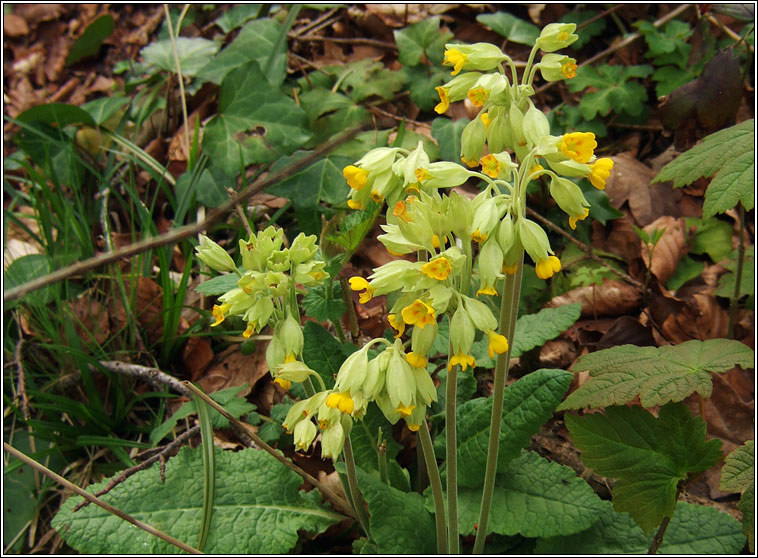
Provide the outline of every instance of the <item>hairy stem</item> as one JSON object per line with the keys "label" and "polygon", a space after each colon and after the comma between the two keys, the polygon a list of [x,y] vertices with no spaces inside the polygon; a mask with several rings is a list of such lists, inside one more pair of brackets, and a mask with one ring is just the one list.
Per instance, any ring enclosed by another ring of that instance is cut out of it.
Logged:
{"label": "hairy stem", "polygon": [[449,368],[447,377],[446,394],[446,457],[447,479],[448,545],[450,554],[460,554],[457,503],[457,443],[456,420],[457,365]]}
{"label": "hairy stem", "polygon": [[423,420],[418,435],[430,483],[434,503],[437,538],[437,550],[438,554],[447,554],[448,550],[445,520],[445,510],[444,497],[440,475],[435,456],[431,437],[427,422]]}
{"label": "hairy stem", "polygon": [[360,524],[366,536],[370,538],[369,521],[366,512],[362,495],[358,486],[356,467],[349,434],[345,439],[343,451],[347,473],[348,484],[355,510]]}

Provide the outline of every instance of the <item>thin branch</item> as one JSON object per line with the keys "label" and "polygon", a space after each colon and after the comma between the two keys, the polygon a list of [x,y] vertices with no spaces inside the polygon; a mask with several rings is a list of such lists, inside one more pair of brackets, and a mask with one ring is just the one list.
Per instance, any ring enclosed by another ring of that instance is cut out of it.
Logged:
{"label": "thin branch", "polygon": [[361,128],[356,128],[343,134],[277,173],[256,181],[218,207],[211,210],[203,221],[177,228],[159,236],[146,238],[146,239],[113,251],[98,255],[65,267],[46,275],[5,291],[3,301],[7,302],[19,299],[29,293],[49,285],[109,263],[138,254],[157,247],[172,244],[206,230],[212,224],[222,219],[227,212],[256,193],[269,187],[309,165],[337,146],[351,139],[359,132]]}
{"label": "thin branch", "polygon": [[[143,380],[160,389],[164,386],[170,387],[171,389],[188,397],[192,397],[192,391],[188,389],[181,381],[159,369],[135,364],[117,361],[100,361],[99,365],[112,372],[127,376],[135,377]],[[92,370],[97,371],[97,366],[91,365]]]}
{"label": "thin branch", "polygon": [[397,45],[395,44],[373,39],[365,38],[345,38],[327,37],[315,35],[308,35],[296,36],[290,33],[287,38],[296,39],[302,41],[330,41],[339,44],[353,44],[373,46],[390,50],[397,51],[398,49]]}

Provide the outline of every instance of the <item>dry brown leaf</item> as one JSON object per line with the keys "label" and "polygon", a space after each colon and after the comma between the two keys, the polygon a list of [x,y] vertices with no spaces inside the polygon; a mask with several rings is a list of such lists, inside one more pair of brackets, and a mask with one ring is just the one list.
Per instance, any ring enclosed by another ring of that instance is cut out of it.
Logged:
{"label": "dry brown leaf", "polygon": [[18,4],[13,7],[15,14],[23,18],[31,28],[35,28],[40,22],[53,20],[57,18],[69,9],[62,4],[48,4],[38,3],[36,4]]}
{"label": "dry brown leaf", "polygon": [[687,243],[684,220],[668,216],[662,216],[643,228],[652,237],[654,229],[666,229],[653,250],[652,263],[650,259],[647,244],[640,240],[642,258],[646,266],[650,267],[651,271],[663,285],[673,275],[681,259],[687,252]]}
{"label": "dry brown leaf", "polygon": [[[185,124],[183,123],[176,132],[169,143],[168,150],[168,159],[174,161],[187,161],[188,157],[185,132]],[[192,143],[195,129],[195,121],[199,118],[201,122],[210,114],[211,109],[214,99],[209,96],[193,113],[188,116],[189,139]],[[202,142],[202,134],[203,126],[200,127],[198,142]]]}
{"label": "dry brown leaf", "polygon": [[261,342],[255,353],[247,355],[241,353],[237,347],[231,348],[220,355],[220,362],[210,367],[198,383],[208,394],[226,388],[247,384],[247,388],[241,391],[239,395],[244,396],[249,394],[255,384],[262,378],[268,374],[268,367],[265,360],[265,348]]}
{"label": "dry brown leaf", "polygon": [[607,315],[613,316],[625,314],[639,307],[642,301],[642,294],[634,287],[618,280],[604,280],[602,284],[578,287],[554,298],[546,305],[550,307],[557,307],[580,302],[582,306],[581,312],[582,316]]}
{"label": "dry brown leaf", "polygon": [[[593,221],[593,245],[599,245],[604,250],[618,256],[630,264],[640,257],[640,246],[639,237],[633,228],[634,224],[632,218],[625,214],[622,218],[612,220],[606,227],[602,227],[597,221]],[[595,231],[601,232],[606,230],[609,226],[610,232],[605,239],[596,243],[596,238]]]}
{"label": "dry brown leaf", "polygon": [[77,334],[84,344],[94,341],[101,346],[111,335],[109,325],[109,313],[106,307],[96,300],[87,295],[83,297],[74,299],[70,304],[73,313],[74,325]]}
{"label": "dry brown leaf", "polygon": [[728,329],[728,314],[718,303],[716,297],[707,293],[695,293],[685,298],[685,304],[680,311],[668,314],[661,326],[662,333],[673,343],[681,343],[691,339],[704,340],[725,337]]}
{"label": "dry brown leaf", "polygon": [[674,190],[667,184],[656,183],[650,187],[650,183],[657,173],[639,161],[625,154],[621,154],[610,158],[614,159],[614,167],[606,184],[606,192],[609,196],[611,205],[619,209],[624,202],[628,202],[630,210],[637,223],[644,227],[659,217],[666,215],[680,216],[681,212],[676,202],[684,195],[678,190]]}
{"label": "dry brown leaf", "polygon": [[317,473],[317,479],[341,499],[335,501],[329,498],[327,494],[322,493],[322,496],[329,501],[334,509],[347,515],[352,516],[354,512],[350,509],[349,505],[345,505],[347,502],[342,484],[337,471],[333,471],[327,474],[324,470],[319,470]]}
{"label": "dry brown leaf", "polygon": [[195,382],[201,375],[214,358],[214,354],[211,348],[210,341],[205,337],[190,337],[184,347],[182,356],[183,362],[189,373],[189,377],[190,381]]}
{"label": "dry brown leaf", "polygon": [[3,18],[3,26],[4,32],[7,37],[18,37],[27,35],[29,32],[29,27],[26,20],[16,14],[11,13],[9,14],[5,14]]}
{"label": "dry brown leaf", "polygon": [[546,342],[540,350],[539,358],[540,366],[551,368],[564,368],[571,364],[577,357],[578,352],[576,347],[572,342],[562,339],[553,339]]}
{"label": "dry brown leaf", "polygon": [[453,4],[365,4],[365,8],[367,13],[375,15],[382,20],[383,23],[389,27],[399,28],[428,19],[428,18],[445,12],[460,6]]}

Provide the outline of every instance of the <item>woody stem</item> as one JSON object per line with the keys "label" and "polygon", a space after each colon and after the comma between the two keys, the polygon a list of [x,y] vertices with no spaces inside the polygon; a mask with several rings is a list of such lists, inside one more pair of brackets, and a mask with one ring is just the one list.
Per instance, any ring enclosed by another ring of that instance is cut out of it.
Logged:
{"label": "woody stem", "polygon": [[473,554],[481,554],[484,547],[492,499],[497,466],[504,397],[509,361],[514,344],[513,335],[517,318],[521,282],[523,266],[523,251],[518,264],[517,272],[513,275],[506,274],[502,296],[499,320],[499,332],[507,336],[509,349],[504,353],[498,355],[494,375],[494,388],[487,458],[478,526],[474,545]]}

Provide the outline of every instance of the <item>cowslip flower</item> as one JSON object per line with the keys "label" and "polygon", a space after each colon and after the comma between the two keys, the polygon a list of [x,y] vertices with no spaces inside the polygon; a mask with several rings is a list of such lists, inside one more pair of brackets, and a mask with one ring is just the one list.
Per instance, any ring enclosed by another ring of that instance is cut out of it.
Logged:
{"label": "cowslip flower", "polygon": [[439,114],[444,114],[448,110],[450,103],[449,89],[443,86],[439,86],[435,88],[440,97],[440,101],[434,108],[435,112]]}
{"label": "cowslip flower", "polygon": [[211,327],[217,326],[223,322],[225,318],[225,314],[230,310],[231,305],[228,303],[220,305],[214,305],[212,311],[212,316],[216,319],[215,323],[211,324]]}
{"label": "cowslip flower", "polygon": [[506,336],[496,333],[493,329],[486,332],[488,339],[488,353],[490,358],[494,358],[494,354],[502,354],[508,350],[508,342]]}
{"label": "cowslip flower", "polygon": [[354,409],[354,402],[349,392],[334,392],[328,396],[325,403],[327,407],[339,409],[342,413],[351,414]]}
{"label": "cowslip flower", "polygon": [[576,27],[576,23],[551,23],[544,27],[535,43],[537,47],[546,52],[552,52],[566,47],[578,40],[578,35],[574,34]]}
{"label": "cowslip flower", "polygon": [[352,189],[360,190],[365,186],[368,176],[368,171],[367,170],[351,165],[344,167],[343,174],[348,184]]}
{"label": "cowslip flower", "polygon": [[235,271],[237,269],[232,259],[226,251],[219,245],[204,235],[200,235],[200,244],[194,248],[199,259],[205,263],[213,270],[223,272]]}
{"label": "cowslip flower", "polygon": [[537,277],[541,279],[547,279],[553,276],[553,274],[559,272],[561,269],[561,264],[559,259],[555,256],[550,256],[547,258],[537,262],[535,268]]}
{"label": "cowslip flower", "polygon": [[561,138],[560,149],[566,156],[575,161],[581,163],[588,163],[591,159],[597,146],[594,133],[588,132],[574,132],[565,134]]}
{"label": "cowslip flower", "polygon": [[425,326],[436,322],[436,317],[434,309],[423,301],[417,298],[413,303],[406,307],[401,311],[401,315],[405,324],[417,326],[423,329]]}
{"label": "cowslip flower", "polygon": [[609,158],[600,158],[595,161],[591,168],[590,183],[596,188],[603,191],[605,188],[606,182],[614,165],[614,161]]}
{"label": "cowslip flower", "polygon": [[460,50],[452,48],[454,49],[448,49],[444,52],[444,56],[443,65],[453,66],[453,70],[450,75],[455,75],[459,74],[463,67],[467,59],[467,56],[463,54]]}
{"label": "cowslip flower", "polygon": [[449,260],[443,256],[439,256],[424,264],[421,269],[422,273],[430,277],[440,281],[444,281],[450,273],[452,268]]}
{"label": "cowslip flower", "polygon": [[357,292],[362,291],[364,292],[360,292],[359,303],[364,304],[368,302],[372,299],[374,290],[369,284],[367,280],[362,277],[356,276],[349,279],[349,283],[352,290]]}
{"label": "cowslip flower", "polygon": [[397,332],[394,336],[396,338],[400,338],[404,332],[405,328],[405,323],[402,319],[398,320],[396,314],[388,314],[388,321],[391,327]]}

